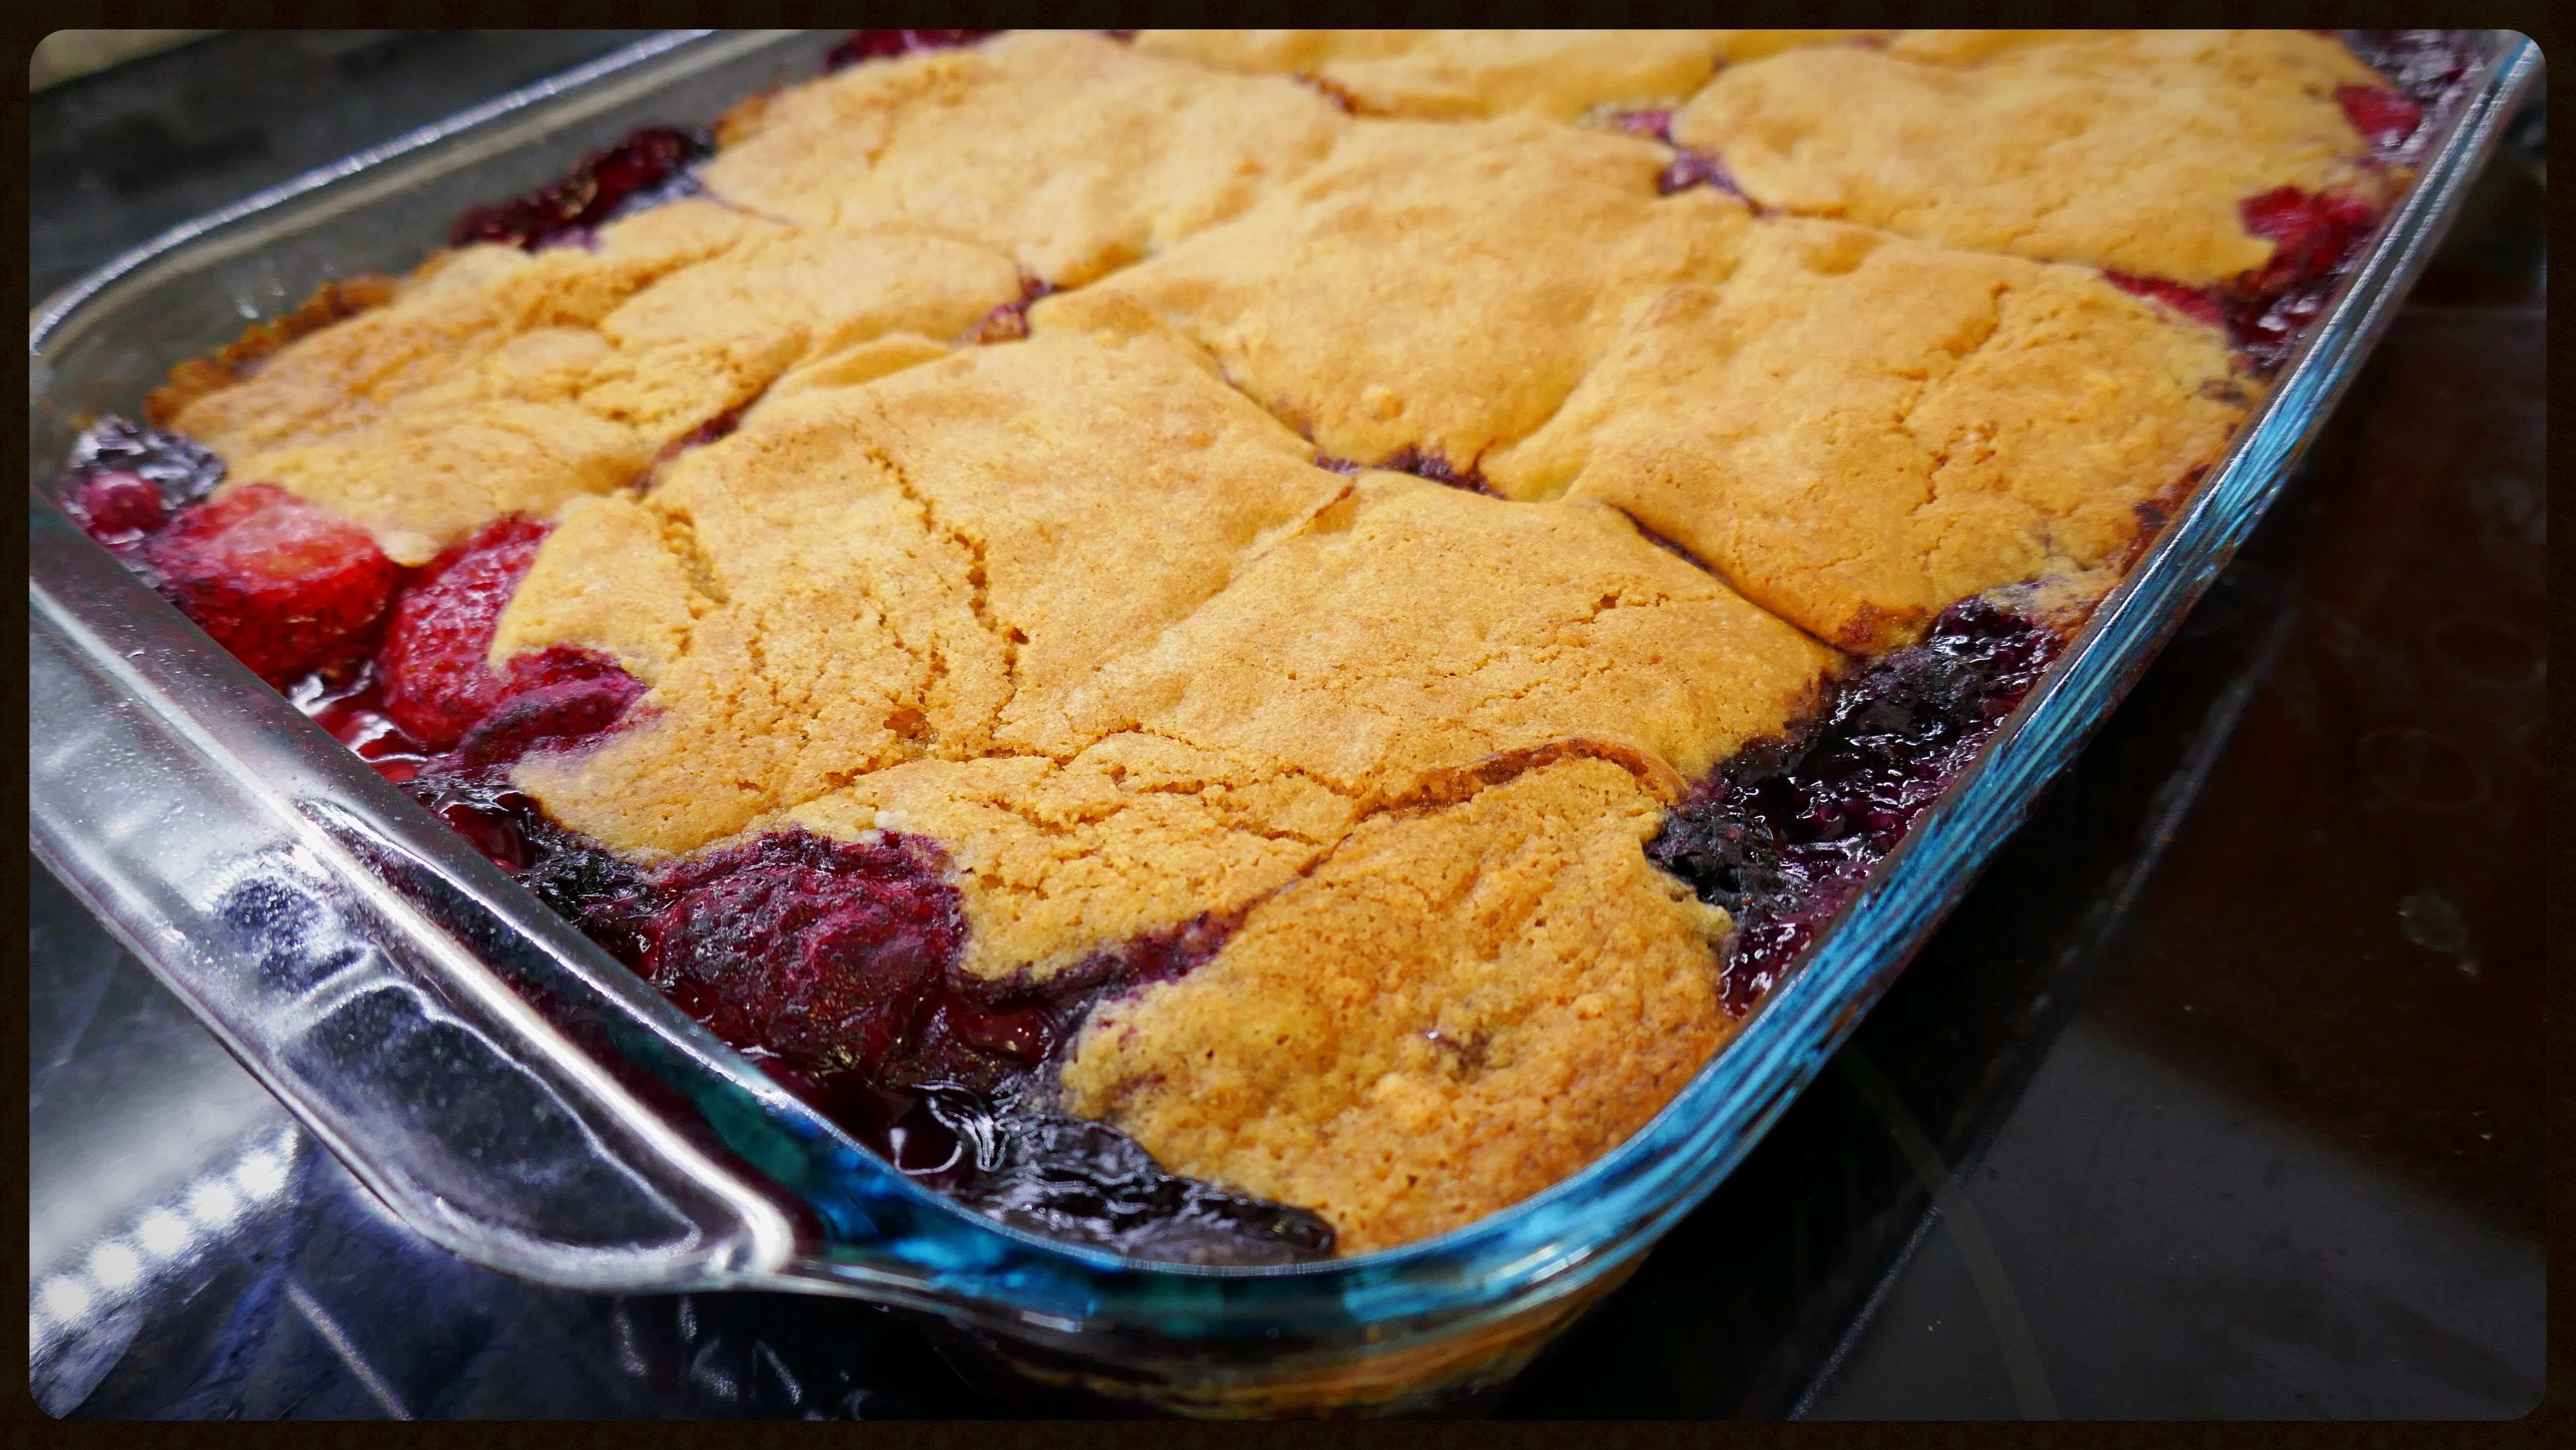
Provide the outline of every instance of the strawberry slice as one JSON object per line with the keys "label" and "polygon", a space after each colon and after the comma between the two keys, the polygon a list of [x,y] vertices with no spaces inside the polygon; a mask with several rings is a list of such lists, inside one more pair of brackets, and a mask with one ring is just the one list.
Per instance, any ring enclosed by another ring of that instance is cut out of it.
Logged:
{"label": "strawberry slice", "polygon": [[185,509],[136,546],[164,594],[221,645],[275,685],[330,661],[380,620],[403,572],[360,527],[269,484],[249,484]]}
{"label": "strawberry slice", "polygon": [[485,664],[500,616],[532,564],[549,527],[537,521],[514,515],[495,520],[461,543],[451,546],[422,568],[396,602],[377,656],[382,712],[431,751],[446,751],[500,703],[503,683]]}
{"label": "strawberry slice", "polygon": [[2397,90],[2365,85],[2349,84],[2338,86],[2333,96],[2349,121],[2382,156],[2394,155],[2413,135],[2426,114],[2422,104]]}

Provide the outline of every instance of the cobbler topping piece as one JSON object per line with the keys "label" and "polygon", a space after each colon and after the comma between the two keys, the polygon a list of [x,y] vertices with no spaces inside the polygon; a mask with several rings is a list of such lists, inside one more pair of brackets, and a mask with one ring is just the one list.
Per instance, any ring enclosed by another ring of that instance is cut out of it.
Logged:
{"label": "cobbler topping piece", "polygon": [[1705,84],[1718,67],[1801,45],[1824,43],[1851,32],[1777,30],[1361,30],[1145,30],[1134,41],[1140,51],[1183,57],[1234,70],[1301,74],[1313,77],[1364,114],[1463,120],[1519,113],[1567,123],[1603,105],[1682,100]]}
{"label": "cobbler topping piece", "polygon": [[1746,751],[1698,786],[1666,819],[1646,854],[1695,885],[1702,900],[1729,911],[1738,929],[1726,944],[1725,1006],[1739,1016],[1748,1010],[1878,861],[1894,848],[1923,809],[1943,793],[2062,649],[2064,635],[1979,597],[1944,610],[1922,643],[1885,655],[1839,687],[1825,716],[1786,738]]}
{"label": "cobbler topping piece", "polygon": [[2394,184],[2334,97],[2338,85],[2382,86],[2379,76],[2328,37],[2288,30],[1901,35],[1885,52],[1848,46],[1803,48],[1726,70],[1675,115],[1675,142],[1718,158],[1755,201],[1792,213],[1840,218],[1954,246],[2093,265],[2203,288],[2263,266],[2275,253],[2270,239],[2246,230],[2235,210],[2241,199],[2286,186],[2384,203]]}
{"label": "cobbler topping piece", "polygon": [[1129,732],[1109,737],[1061,765],[1039,754],[964,760],[918,760],[876,771],[787,813],[788,821],[839,839],[858,839],[875,828],[914,831],[941,841],[962,882],[970,930],[960,968],[969,975],[996,980],[1019,971],[1047,982],[1111,945],[1152,933],[1207,909],[1251,902],[1293,880],[1357,819],[1354,802],[1309,780],[1265,777],[1240,762],[1158,736]]}
{"label": "cobbler topping piece", "polygon": [[1234,76],[1138,52],[1097,35],[1023,32],[978,45],[865,65],[740,107],[719,130],[725,147],[702,173],[712,190],[734,202],[809,227],[910,230],[958,238],[1007,254],[1030,274],[1072,287],[1241,211],[1263,192],[1315,164],[1348,121],[1331,101],[1285,78]]}
{"label": "cobbler topping piece", "polygon": [[1106,663],[1067,711],[1088,735],[1135,729],[1325,783],[1367,804],[1399,805],[1447,792],[1489,760],[1534,750],[1573,749],[1623,762],[1659,790],[1706,772],[1746,741],[1774,731],[1811,698],[1833,655],[1739,597],[1722,582],[1645,539],[1618,512],[1591,504],[1513,505],[1378,472],[1360,477],[1350,500],[1267,553],[1232,586],[1138,652]]}
{"label": "cobbler topping piece", "polygon": [[846,840],[872,829],[917,831],[943,841],[966,886],[969,973],[996,976],[1024,965],[1041,979],[1088,953],[1207,909],[1233,909],[1287,885],[1371,814],[1452,799],[1539,756],[1608,759],[1669,797],[1747,740],[1781,730],[1814,695],[1832,656],[1643,537],[1614,512],[1589,505],[1512,506],[1385,474],[1371,474],[1308,531],[1275,543],[1231,584],[1145,646],[1110,657],[1067,701],[1068,734],[1045,755],[918,760],[875,771],[786,812],[791,821]]}
{"label": "cobbler topping piece", "polygon": [[1722,286],[1675,288],[1641,316],[1543,430],[1485,462],[1486,473],[1515,499],[1568,496],[1609,502],[1706,561],[1752,601],[1849,650],[1874,651],[1911,641],[1950,603],[2009,582],[2117,561],[2141,528],[2139,509],[2183,488],[2218,457],[2248,405],[2222,336],[2134,300],[2086,269],[1947,250],[1838,224],[1787,219],[1759,223],[1739,269]]}
{"label": "cobbler topping piece", "polygon": [[595,241],[596,228],[622,214],[680,198],[696,189],[686,169],[711,151],[707,137],[670,128],[646,128],[583,158],[559,181],[515,199],[467,211],[450,229],[450,246],[497,242],[531,251],[550,246]]}
{"label": "cobbler topping piece", "polygon": [[502,650],[572,642],[635,661],[661,712],[580,766],[526,781],[569,823],[619,848],[691,849],[873,771],[915,758],[970,759],[1002,749],[1079,749],[1061,721],[1065,699],[1106,659],[1141,647],[1227,585],[1251,559],[1348,490],[1346,479],[1311,465],[1311,448],[1214,377],[1205,357],[1138,315],[1133,333],[1042,335],[1020,344],[974,349],[855,388],[812,388],[753,410],[731,438],[679,458],[652,493],[567,514],[501,623]]}
{"label": "cobbler topping piece", "polygon": [[1062,1076],[1067,1107],[1127,1131],[1170,1170],[1316,1210],[1335,1225],[1345,1251],[1364,1252],[1457,1227],[1562,1178],[1635,1131],[1733,1031],[1718,1003],[1713,948],[1727,921],[1641,854],[1663,816],[1662,801],[1619,764],[1568,758],[1510,775],[1450,805],[1373,816],[1304,878],[1256,906],[1212,961],[1182,979],[1099,1005]]}
{"label": "cobbler topping piece", "polygon": [[1040,329],[1074,321],[1112,297],[1137,299],[1208,348],[1235,382],[1334,457],[1383,466],[1429,456],[1466,475],[1489,449],[1527,434],[1553,412],[1634,311],[1673,283],[1722,280],[1750,222],[1740,203],[1704,187],[1659,200],[1656,180],[1672,153],[1651,141],[1516,118],[1475,124],[1360,121],[1330,160],[1231,224],[1199,235],[1089,289],[1040,302],[1031,315]]}
{"label": "cobbler topping piece", "polygon": [[281,683],[340,654],[362,638],[382,617],[403,571],[377,548],[365,531],[266,482],[237,487],[180,512],[134,547],[150,579],[211,637],[271,683]]}
{"label": "cobbler topping piece", "polygon": [[920,236],[801,235],[706,201],[684,201],[606,225],[594,250],[469,248],[407,283],[392,304],[285,348],[246,381],[195,400],[178,419],[242,472],[269,479],[366,526],[393,557],[417,565],[504,513],[547,517],[569,499],[620,487],[775,383],[860,366],[882,370],[945,352],[942,343],[1021,290],[1009,259],[959,242]]}

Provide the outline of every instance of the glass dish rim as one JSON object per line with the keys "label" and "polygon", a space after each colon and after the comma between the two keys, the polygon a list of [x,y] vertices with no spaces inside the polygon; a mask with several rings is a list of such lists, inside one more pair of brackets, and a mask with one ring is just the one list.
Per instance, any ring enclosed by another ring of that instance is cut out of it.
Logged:
{"label": "glass dish rim", "polygon": [[[2228,450],[1977,758],[1817,933],[1807,950],[1719,1051],[1650,1121],[1579,1171],[1528,1198],[1439,1236],[1346,1258],[1268,1267],[1213,1267],[1135,1260],[1008,1229],[898,1175],[896,1181],[945,1211],[970,1235],[986,1235],[1106,1290],[1140,1278],[1244,1284],[1329,1282],[1368,1292],[1370,1321],[1472,1303],[1498,1305],[1550,1284],[1566,1290],[1627,1257],[1624,1250],[1652,1240],[1717,1186],[1832,1054],[2059,766],[2072,754],[2244,535],[2393,312],[2392,300],[2427,258],[2539,56],[2535,45],[2512,32],[2486,32],[2463,102],[2445,121],[2410,188]],[[181,224],[51,295],[31,316],[31,359],[41,366],[43,343],[115,283],[216,233],[342,180],[376,174],[441,141],[630,74],[650,60],[689,53],[719,32],[670,31],[387,141]],[[743,1279],[743,1287],[851,1289],[854,1262],[824,1247]],[[1475,1287],[1464,1295],[1387,1294],[1390,1279],[1436,1263]]]}

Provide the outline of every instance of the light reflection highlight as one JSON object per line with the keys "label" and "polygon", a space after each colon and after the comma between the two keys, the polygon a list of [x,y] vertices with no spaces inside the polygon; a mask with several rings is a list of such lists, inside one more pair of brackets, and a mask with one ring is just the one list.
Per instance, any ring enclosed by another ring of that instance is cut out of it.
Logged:
{"label": "light reflection highlight", "polygon": [[193,1237],[193,1232],[185,1220],[167,1208],[155,1208],[144,1215],[137,1223],[136,1237],[146,1252],[157,1258],[169,1258],[185,1250]]}
{"label": "light reflection highlight", "polygon": [[287,1165],[274,1154],[263,1151],[251,1154],[238,1165],[232,1176],[232,1183],[252,1199],[262,1199],[272,1196],[285,1186],[288,1176]]}
{"label": "light reflection highlight", "polygon": [[190,1216],[200,1225],[210,1230],[218,1230],[228,1225],[239,1213],[243,1206],[240,1197],[222,1183],[206,1182],[199,1185],[188,1194],[186,1205]]}
{"label": "light reflection highlight", "polygon": [[70,1321],[80,1319],[90,1309],[95,1297],[88,1287],[65,1274],[48,1281],[39,1293],[40,1302],[50,1315],[57,1320]]}
{"label": "light reflection highlight", "polygon": [[100,1246],[89,1256],[88,1265],[91,1277],[104,1287],[114,1290],[130,1287],[142,1276],[143,1262],[133,1248],[122,1242],[110,1242]]}

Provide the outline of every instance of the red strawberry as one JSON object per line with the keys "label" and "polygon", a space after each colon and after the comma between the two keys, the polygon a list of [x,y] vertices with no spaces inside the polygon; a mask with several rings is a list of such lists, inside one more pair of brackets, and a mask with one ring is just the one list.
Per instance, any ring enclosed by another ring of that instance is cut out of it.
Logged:
{"label": "red strawberry", "polygon": [[450,547],[422,568],[396,602],[377,656],[383,713],[434,752],[448,749],[500,702],[504,687],[485,662],[499,618],[533,562],[549,527],[524,517],[508,516],[490,523],[462,543]]}
{"label": "red strawberry", "polygon": [[2381,153],[2393,153],[2412,136],[2424,117],[2424,108],[2419,102],[2398,91],[2374,86],[2346,84],[2335,88],[2335,99],[2353,126]]}
{"label": "red strawberry", "polygon": [[186,509],[138,545],[142,559],[158,576],[162,591],[219,643],[274,684],[329,661],[360,638],[382,615],[403,571],[380,551],[366,531],[271,484],[249,484]]}
{"label": "red strawberry", "polygon": [[2220,302],[2209,290],[2195,289],[2171,280],[2107,270],[2103,273],[2104,280],[2134,295],[2160,301],[2194,319],[2213,326],[2223,325],[2224,318]]}
{"label": "red strawberry", "polygon": [[2378,218],[2372,208],[2356,198],[2329,193],[2310,193],[2295,187],[2282,187],[2248,198],[2240,204],[2240,215],[2248,233],[2276,241],[2272,260],[2242,280],[2248,291],[2272,295],[2326,276],[2356,250]]}

